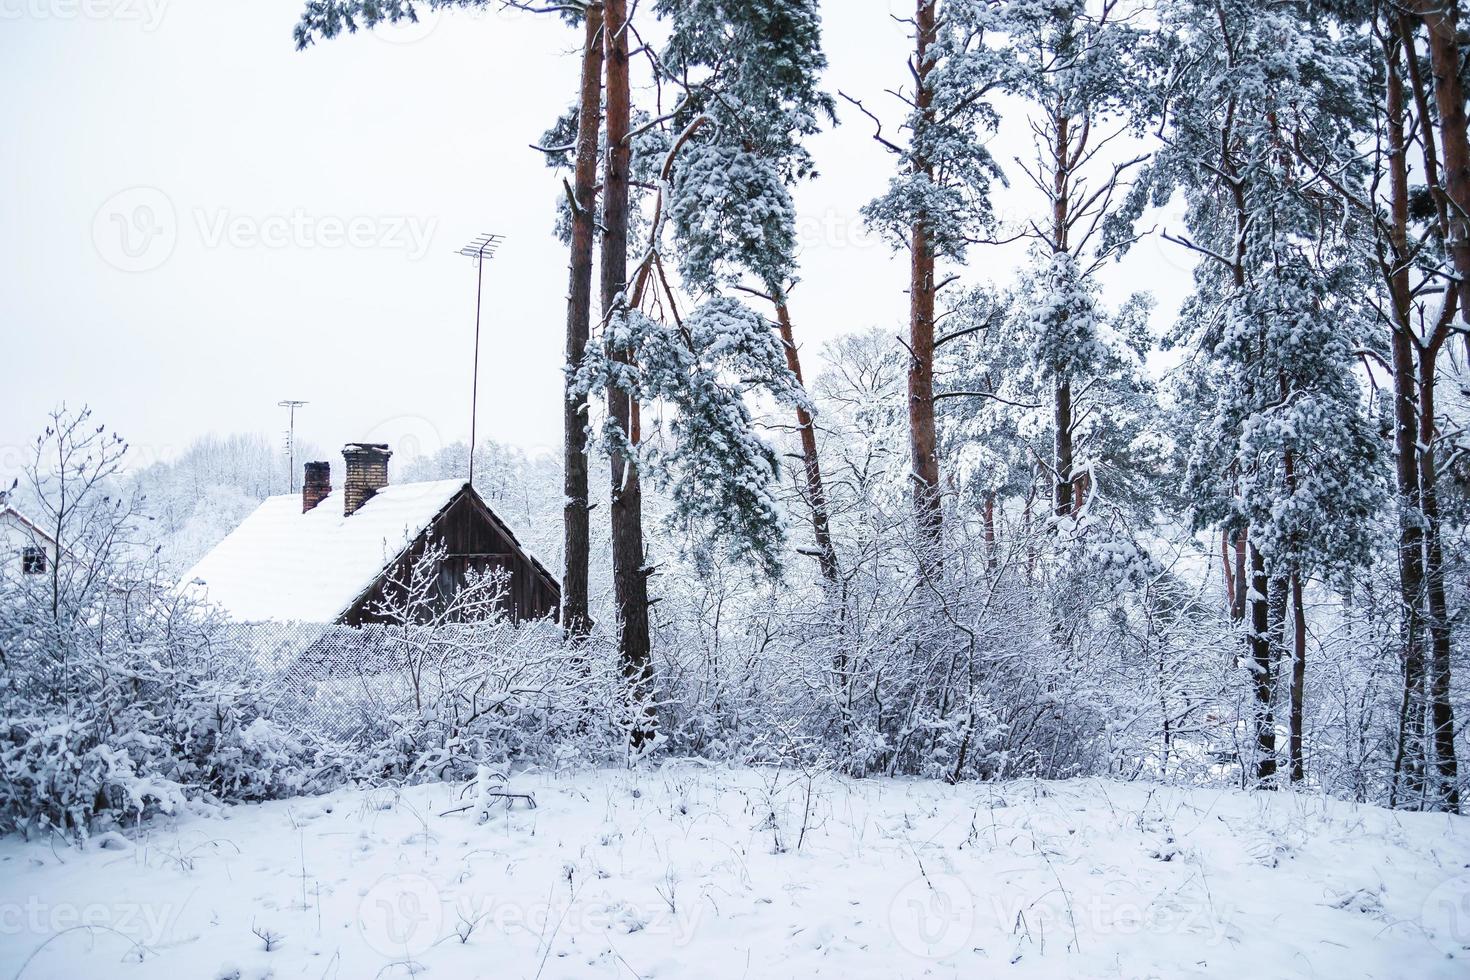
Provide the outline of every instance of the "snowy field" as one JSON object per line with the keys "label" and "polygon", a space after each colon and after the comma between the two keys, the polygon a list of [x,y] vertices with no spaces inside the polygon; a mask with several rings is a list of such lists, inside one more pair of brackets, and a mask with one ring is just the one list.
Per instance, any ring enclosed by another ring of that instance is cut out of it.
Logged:
{"label": "snowy field", "polygon": [[1397,812],[1306,797],[1160,788],[1095,780],[951,786],[913,781],[808,779],[796,774],[667,767],[659,771],[516,776],[511,789],[534,794],[537,808],[495,806],[482,824],[459,785],[357,791],[186,816],[145,827],[133,842],[111,835],[80,851],[42,842],[0,841],[0,978],[215,978],[534,977],[1470,977],[1470,820]]}

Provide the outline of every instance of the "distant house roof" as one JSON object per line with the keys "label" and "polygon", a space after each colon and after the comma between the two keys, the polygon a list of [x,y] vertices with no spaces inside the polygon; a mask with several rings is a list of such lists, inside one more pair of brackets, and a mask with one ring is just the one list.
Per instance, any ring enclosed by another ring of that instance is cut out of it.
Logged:
{"label": "distant house roof", "polygon": [[218,607],[239,622],[290,621],[325,623],[335,622],[428,527],[467,485],[462,479],[383,486],[351,516],[343,516],[343,490],[337,489],[305,514],[300,493],[270,497],[182,578],[179,587]]}
{"label": "distant house roof", "polygon": [[13,506],[8,503],[0,503],[0,520],[6,520],[13,521],[24,527],[28,532],[53,546],[57,545],[55,539]]}

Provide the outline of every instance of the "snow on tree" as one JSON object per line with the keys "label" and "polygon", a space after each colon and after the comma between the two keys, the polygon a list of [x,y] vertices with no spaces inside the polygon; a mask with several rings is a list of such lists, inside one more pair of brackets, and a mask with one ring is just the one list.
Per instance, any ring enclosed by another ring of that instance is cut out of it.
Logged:
{"label": "snow on tree", "polygon": [[1128,173],[1145,159],[1145,154],[1117,156],[1113,149],[1133,124],[1132,112],[1143,73],[1136,54],[1143,36],[1117,4],[1090,5],[1082,0],[1043,3],[1017,0],[999,6],[1007,41],[1003,50],[1013,63],[1006,89],[1026,100],[1035,153],[1029,162],[1017,160],[1031,182],[1046,195],[1050,214],[1028,221],[1022,234],[1038,243],[1031,280],[1045,285],[1031,293],[1036,309],[1031,364],[1045,364],[1052,389],[1045,396],[1052,406],[1052,497],[1054,514],[1064,519],[1082,505],[1082,462],[1076,458],[1077,426],[1090,410],[1074,403],[1077,388],[1088,384],[1100,350],[1092,335],[1097,321],[1090,295],[1090,281],[1099,266],[1128,243],[1128,236],[1111,235]]}
{"label": "snow on tree", "polygon": [[[1146,527],[1155,519],[1171,468],[1172,445],[1163,428],[1162,410],[1145,362],[1153,348],[1149,325],[1152,301],[1139,294],[1114,312],[1103,310],[1094,283],[1079,274],[1074,258],[1065,252],[1037,254],[1035,263],[1026,268],[995,328],[963,339],[945,363],[954,367],[946,377],[946,391],[974,392],[951,403],[962,407],[955,423],[973,417],[1008,421],[999,442],[1022,443],[1027,474],[1026,489],[1032,489],[1038,460],[1051,460],[1056,437],[1053,397],[1059,375],[1077,379],[1070,433],[1076,478],[1068,481],[1072,497],[1065,514],[1055,518],[1055,525],[1068,534],[1079,531],[1080,511],[1089,504],[1095,519],[1101,507],[1120,508],[1133,528]],[[1054,467],[1044,466],[1047,485],[1040,488],[1042,499],[1048,499],[1056,484]]]}
{"label": "snow on tree", "polygon": [[[1463,211],[1452,202],[1470,186],[1449,162],[1456,155],[1466,160],[1462,79],[1443,72],[1445,29],[1454,32],[1455,6],[1346,4],[1330,4],[1345,43],[1359,57],[1366,82],[1351,110],[1364,137],[1355,147],[1323,146],[1302,140],[1296,154],[1372,231],[1353,240],[1372,276],[1373,301],[1387,336],[1369,337],[1361,351],[1390,372],[1398,524],[1399,650],[1405,692],[1399,710],[1393,800],[1397,805],[1460,807],[1450,675],[1452,635],[1447,598],[1438,456],[1447,451],[1453,459],[1462,425],[1436,404],[1442,375],[1456,371],[1450,343],[1459,300],[1451,271],[1470,254],[1454,245]],[[1428,29],[1429,58],[1420,57],[1420,28]]]}
{"label": "snow on tree", "polygon": [[[1350,301],[1361,272],[1342,244],[1352,233],[1352,216],[1296,164],[1292,136],[1308,132],[1316,143],[1346,145],[1355,137],[1348,108],[1361,78],[1359,66],[1311,16],[1290,5],[1263,9],[1233,0],[1177,0],[1161,8],[1162,78],[1155,97],[1163,146],[1130,197],[1135,212],[1149,196],[1161,205],[1176,187],[1185,192],[1189,235],[1165,235],[1203,258],[1196,272],[1197,291],[1181,327],[1209,360],[1191,379],[1209,387],[1213,401],[1196,430],[1188,481],[1198,525],[1247,530],[1250,559],[1248,663],[1256,685],[1257,779],[1269,784],[1278,769],[1273,713],[1275,661],[1284,644],[1286,598],[1300,610],[1303,577],[1316,572],[1339,575],[1362,560],[1365,520],[1381,497],[1381,453],[1363,411],[1362,391],[1351,372],[1352,346],[1363,330]],[[1299,628],[1292,638],[1291,776],[1301,779],[1300,686],[1306,639]],[[1329,452],[1313,452],[1310,441],[1326,439]]]}
{"label": "snow on tree", "polygon": [[984,143],[999,119],[989,99],[1013,67],[992,45],[992,34],[1000,27],[995,6],[983,0],[918,0],[911,22],[914,53],[910,62],[913,88],[895,93],[908,108],[901,128],[907,134],[902,144],[884,135],[883,123],[858,100],[845,96],[876,124],[876,140],[895,156],[898,170],[884,194],[863,208],[864,218],[896,247],[910,252],[909,392],[910,466],[915,514],[930,544],[926,565],[935,562],[942,539],[942,499],[934,393],[936,300],[941,284],[935,275],[938,263],[963,263],[968,247],[981,239],[993,223],[990,187],[1004,176]]}
{"label": "snow on tree", "polygon": [[[658,8],[671,18],[671,37],[661,56],[664,70],[681,92],[682,102],[672,114],[674,128],[684,132],[703,126],[699,138],[682,149],[669,191],[669,214],[678,252],[681,283],[695,294],[731,288],[765,299],[773,308],[789,372],[800,382],[801,367],[788,296],[796,284],[794,183],[812,173],[811,160],[801,141],[834,118],[831,98],[816,86],[825,65],[816,3],[766,0],[734,4],[721,0],[669,0]],[[794,408],[802,456],[805,504],[809,510],[819,568],[829,584],[836,581],[838,568],[818,450],[814,407],[809,403]]]}
{"label": "snow on tree", "polygon": [[674,507],[670,518],[686,532],[683,539],[695,542],[700,566],[709,567],[709,548],[721,544],[736,558],[749,559],[767,574],[779,574],[784,548],[783,519],[772,490],[778,464],[776,451],[758,435],[744,396],[758,382],[785,404],[805,407],[811,403],[786,366],[781,344],[765,319],[734,299],[718,296],[700,305],[678,324],[657,320],[635,310],[617,317],[605,328],[601,344],[590,348],[579,380],[586,391],[616,387],[647,407],[643,437],[636,447],[618,426],[605,426],[601,437],[611,451],[625,453],[667,490]]}
{"label": "snow on tree", "polygon": [[[706,540],[758,557],[759,567],[774,575],[782,562],[783,520],[769,488],[777,474],[777,454],[760,436],[745,397],[764,389],[789,406],[812,411],[770,323],[719,290],[751,281],[780,300],[794,272],[795,214],[787,183],[809,170],[799,137],[813,131],[831,101],[816,90],[815,77],[823,66],[815,5],[805,0],[736,4],[668,1],[654,8],[670,22],[670,39],[658,62],[658,81],[680,91],[680,103],[668,117],[667,151],[652,177],[658,184],[646,252],[634,270],[625,301],[604,327],[600,352],[592,353],[581,377],[585,391],[620,389],[649,411],[673,409],[667,423],[634,441],[628,429],[604,428],[605,445],[653,468],[670,491],[677,523],[709,529]],[[677,260],[682,288],[703,300],[685,317],[662,260],[666,252]],[[657,319],[643,309],[657,307]]]}

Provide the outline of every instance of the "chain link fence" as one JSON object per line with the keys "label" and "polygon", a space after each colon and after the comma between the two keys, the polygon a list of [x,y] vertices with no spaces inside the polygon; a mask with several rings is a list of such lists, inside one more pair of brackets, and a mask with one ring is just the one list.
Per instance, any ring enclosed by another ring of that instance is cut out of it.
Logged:
{"label": "chain link fence", "polygon": [[211,642],[223,668],[254,672],[264,678],[264,693],[278,719],[336,737],[348,738],[365,730],[378,729],[390,718],[414,711],[422,701],[425,678],[414,653],[424,647],[411,629],[374,625],[359,627],[298,623],[226,624],[219,628]]}

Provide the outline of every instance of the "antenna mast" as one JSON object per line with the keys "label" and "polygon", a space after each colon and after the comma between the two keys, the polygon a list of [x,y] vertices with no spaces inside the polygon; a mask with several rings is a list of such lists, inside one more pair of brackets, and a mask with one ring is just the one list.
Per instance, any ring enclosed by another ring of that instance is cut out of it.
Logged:
{"label": "antenna mast", "polygon": [[471,427],[469,450],[468,481],[473,484],[477,416],[478,370],[483,269],[484,260],[488,257],[493,258],[505,236],[484,232],[456,253],[477,260],[477,281],[472,382]]}
{"label": "antenna mast", "polygon": [[284,407],[288,409],[288,427],[286,435],[286,449],[288,460],[288,492],[294,492],[294,476],[295,472],[294,453],[294,415],[297,408],[306,405],[308,401],[287,399],[278,402],[278,407]]}

